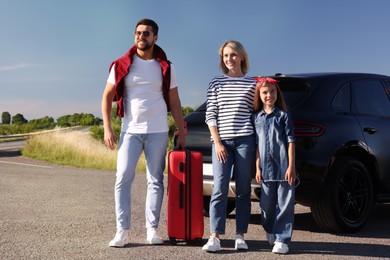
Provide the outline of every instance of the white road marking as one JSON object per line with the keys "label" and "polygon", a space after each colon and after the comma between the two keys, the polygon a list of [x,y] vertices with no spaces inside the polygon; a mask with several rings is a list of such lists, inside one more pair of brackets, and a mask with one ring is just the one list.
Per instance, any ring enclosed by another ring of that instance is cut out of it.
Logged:
{"label": "white road marking", "polygon": [[35,167],[48,168],[52,168],[54,167],[48,166],[36,165],[32,164],[20,163],[13,162],[3,161],[0,160],[0,163],[14,164],[19,165],[28,166]]}

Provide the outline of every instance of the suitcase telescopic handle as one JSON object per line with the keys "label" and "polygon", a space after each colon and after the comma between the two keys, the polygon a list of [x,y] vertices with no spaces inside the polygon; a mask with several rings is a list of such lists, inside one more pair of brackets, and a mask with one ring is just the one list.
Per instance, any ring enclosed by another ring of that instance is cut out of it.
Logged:
{"label": "suitcase telescopic handle", "polygon": [[179,188],[179,208],[182,209],[184,208],[184,184],[181,182],[180,181]]}
{"label": "suitcase telescopic handle", "polygon": [[[179,184],[179,205],[180,209],[183,209],[184,207],[184,185],[183,181],[180,181]],[[184,172],[185,170],[185,164],[182,162],[180,162],[179,165],[179,172],[185,174]]]}

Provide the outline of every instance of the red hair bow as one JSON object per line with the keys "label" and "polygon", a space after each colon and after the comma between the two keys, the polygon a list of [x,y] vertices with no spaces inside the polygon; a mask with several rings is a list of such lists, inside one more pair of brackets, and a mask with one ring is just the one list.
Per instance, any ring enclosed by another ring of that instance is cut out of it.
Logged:
{"label": "red hair bow", "polygon": [[271,83],[277,83],[278,81],[272,78],[266,77],[255,77],[256,82],[261,83],[266,83],[264,82]]}

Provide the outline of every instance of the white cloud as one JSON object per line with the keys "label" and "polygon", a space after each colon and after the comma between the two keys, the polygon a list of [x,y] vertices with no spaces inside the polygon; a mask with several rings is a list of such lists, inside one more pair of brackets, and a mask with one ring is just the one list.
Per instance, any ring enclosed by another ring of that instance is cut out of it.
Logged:
{"label": "white cloud", "polygon": [[6,66],[0,66],[0,72],[6,71],[10,71],[24,69],[33,67],[37,67],[38,65],[36,64],[23,63],[19,64]]}

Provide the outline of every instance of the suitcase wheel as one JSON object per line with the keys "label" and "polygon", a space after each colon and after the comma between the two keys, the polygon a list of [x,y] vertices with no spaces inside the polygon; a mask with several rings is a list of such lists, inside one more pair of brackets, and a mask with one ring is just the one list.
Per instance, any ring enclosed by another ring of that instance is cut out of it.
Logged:
{"label": "suitcase wheel", "polygon": [[169,238],[171,245],[177,245],[177,243],[176,238],[172,237],[169,237]]}

